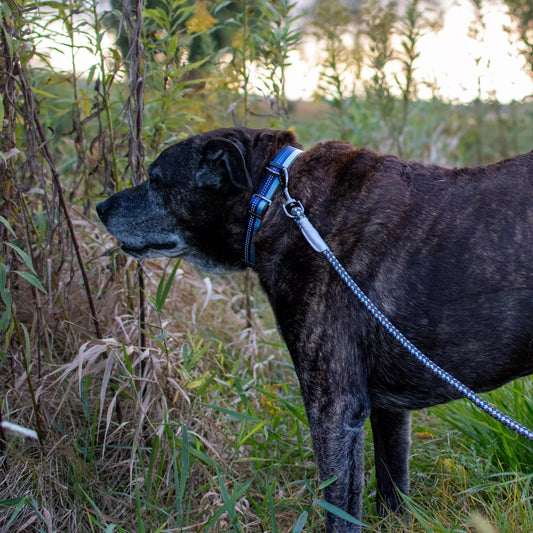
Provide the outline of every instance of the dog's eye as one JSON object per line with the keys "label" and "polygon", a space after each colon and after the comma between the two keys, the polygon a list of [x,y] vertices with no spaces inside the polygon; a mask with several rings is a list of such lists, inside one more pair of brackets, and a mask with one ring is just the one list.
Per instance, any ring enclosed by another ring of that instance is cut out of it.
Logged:
{"label": "dog's eye", "polygon": [[162,183],[162,176],[160,171],[158,167],[151,164],[148,168],[148,183],[151,188],[155,189],[161,187]]}
{"label": "dog's eye", "polygon": [[150,186],[150,188],[154,189],[158,189],[161,185],[161,180],[157,178],[152,176],[153,177],[149,177],[148,182]]}

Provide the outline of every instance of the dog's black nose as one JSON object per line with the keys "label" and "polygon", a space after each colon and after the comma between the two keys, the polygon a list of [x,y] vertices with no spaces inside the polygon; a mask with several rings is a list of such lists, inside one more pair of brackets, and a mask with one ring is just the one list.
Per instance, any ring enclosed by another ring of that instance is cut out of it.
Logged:
{"label": "dog's black nose", "polygon": [[107,217],[107,213],[109,212],[110,204],[111,206],[110,198],[109,198],[105,200],[96,205],[96,210],[99,217],[101,221],[105,224],[105,221]]}

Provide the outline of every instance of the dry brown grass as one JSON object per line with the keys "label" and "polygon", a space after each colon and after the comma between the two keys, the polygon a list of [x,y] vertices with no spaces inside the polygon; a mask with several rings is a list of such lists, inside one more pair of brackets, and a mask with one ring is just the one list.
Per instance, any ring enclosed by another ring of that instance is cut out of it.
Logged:
{"label": "dry brown grass", "polygon": [[[246,329],[244,298],[238,286],[242,279],[209,279],[185,264],[181,264],[161,315],[151,304],[147,306],[144,348],[139,348],[139,317],[135,261],[122,255],[97,223],[77,215],[76,221],[104,339],[97,339],[91,329],[92,321],[79,274],[67,266],[57,271],[50,282],[53,292],[39,298],[39,321],[30,319],[36,308],[35,291],[25,289],[17,310],[17,319],[33,325],[29,329],[32,346],[41,346],[40,358],[33,351],[29,371],[43,431],[40,444],[9,434],[2,468],[8,473],[0,488],[0,501],[28,497],[9,530],[26,531],[30,524],[45,523],[53,531],[90,531],[90,519],[104,524],[119,524],[129,532],[138,528],[137,510],[142,509],[149,530],[165,523],[151,518],[145,501],[152,489],[146,476],[147,464],[157,464],[157,506],[176,499],[176,488],[169,475],[185,430],[190,444],[206,456],[196,462],[191,454],[186,489],[188,517],[184,530],[197,531],[225,501],[213,477],[216,471],[249,474],[248,445],[240,446],[240,454],[235,455],[235,436],[241,423],[235,420],[217,421],[216,412],[205,408],[205,400],[236,412],[243,411],[240,399],[228,390],[233,384],[223,380],[239,380],[250,397],[250,386],[261,385],[271,375],[269,359],[279,361],[280,348],[263,342],[278,342],[275,331],[262,331],[256,315],[254,327]],[[10,349],[1,385],[3,419],[34,428],[35,414],[21,353]],[[162,261],[145,261],[146,295],[155,295],[161,274],[170,268]],[[249,502],[244,497],[234,504],[244,523],[260,522]],[[13,517],[13,507],[0,512],[0,531]],[[227,517],[221,516],[216,530],[226,531]],[[257,407],[268,409],[267,400],[252,399]],[[215,389],[212,396],[205,391]]]}

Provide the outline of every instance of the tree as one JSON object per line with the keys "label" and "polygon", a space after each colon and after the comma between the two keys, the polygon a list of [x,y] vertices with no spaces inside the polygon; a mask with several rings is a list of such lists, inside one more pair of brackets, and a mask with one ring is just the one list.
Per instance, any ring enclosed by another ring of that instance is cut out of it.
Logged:
{"label": "tree", "polygon": [[528,69],[528,74],[533,78],[533,2],[530,0],[504,0],[504,5],[507,7],[509,15],[513,23],[514,28],[506,28],[509,33],[515,33],[524,47],[520,52],[524,57],[527,63]]}

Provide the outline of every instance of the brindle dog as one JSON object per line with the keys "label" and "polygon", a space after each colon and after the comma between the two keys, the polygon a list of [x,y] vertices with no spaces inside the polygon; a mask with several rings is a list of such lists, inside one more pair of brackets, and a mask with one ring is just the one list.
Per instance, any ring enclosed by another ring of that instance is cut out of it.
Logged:
{"label": "brindle dog", "polygon": [[[533,370],[533,151],[483,168],[447,169],[382,155],[341,142],[329,142],[315,146],[297,157],[290,170],[290,193],[303,204],[310,220],[360,286],[399,329],[438,364],[476,391],[488,391]],[[282,209],[282,195],[278,189],[255,238],[256,272],[271,304],[299,378],[321,479],[337,478],[324,490],[327,501],[360,519],[363,484],[363,425],[370,416],[374,439],[379,512],[398,511],[409,486],[410,411],[453,400],[459,394],[418,362],[397,343],[356,300],[322,255],[314,252]],[[250,198],[264,178],[266,165],[287,145],[299,146],[292,132],[233,128],[200,134],[165,149],[148,169],[149,179],[141,185],[118,193],[96,206],[99,215],[109,232],[121,242],[124,251],[136,257],[179,256],[212,273],[244,269],[241,250]],[[327,512],[327,532],[359,532],[358,527]]]}

